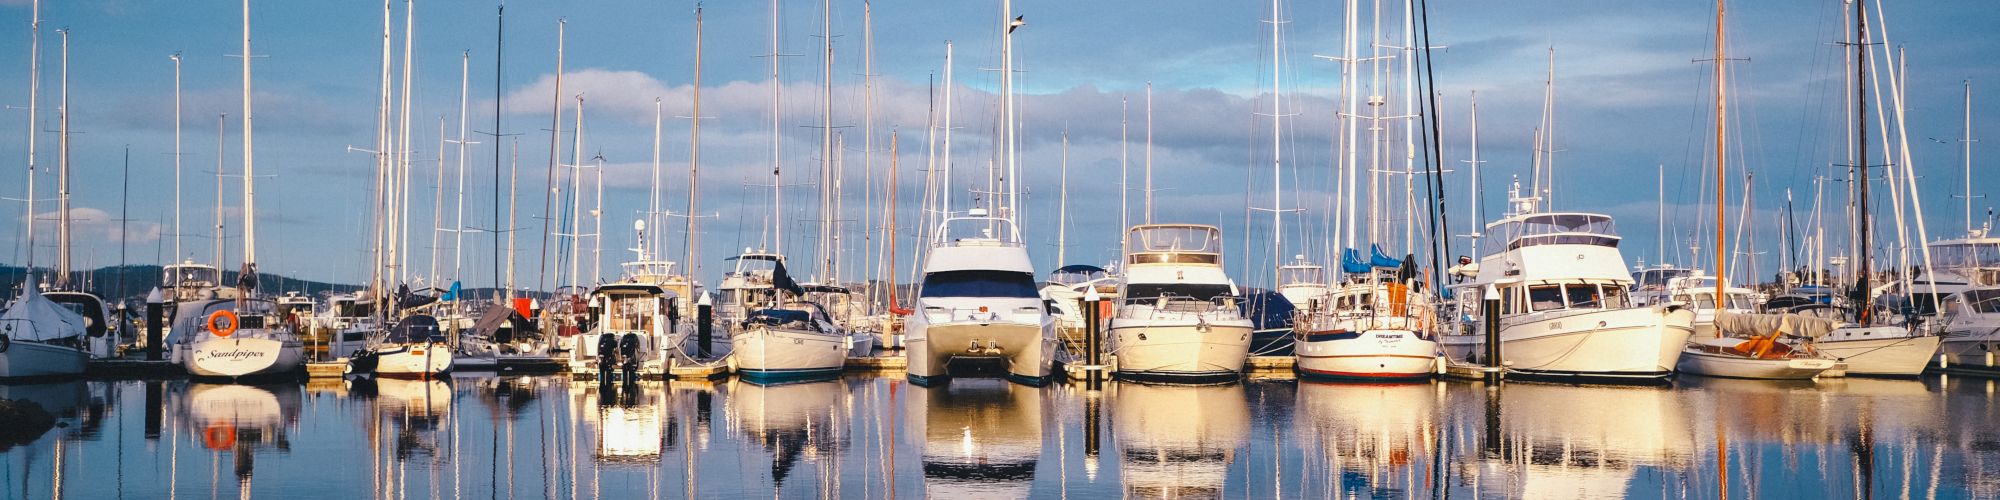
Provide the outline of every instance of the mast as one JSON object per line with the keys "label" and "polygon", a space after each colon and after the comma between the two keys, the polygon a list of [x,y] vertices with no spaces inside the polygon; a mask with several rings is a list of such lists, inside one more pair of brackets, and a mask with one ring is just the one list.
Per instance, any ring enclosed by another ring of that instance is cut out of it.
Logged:
{"label": "mast", "polygon": [[40,0],[33,0],[31,8],[31,49],[29,80],[30,86],[28,110],[29,124],[27,151],[28,181],[25,188],[27,214],[24,219],[27,247],[27,268],[30,272],[35,268],[36,242],[35,220],[37,216],[35,209],[35,181],[38,168],[36,150],[38,129],[39,69],[39,46],[41,19],[39,15]]}
{"label": "mast", "polygon": [[214,263],[218,270],[225,268],[225,222],[223,214],[224,197],[223,180],[226,169],[225,158],[226,130],[227,113],[219,113],[218,118],[218,131],[216,149],[216,205],[214,209],[214,226],[212,238],[212,250],[215,255]]}
{"label": "mast", "polygon": [[942,216],[949,217],[955,196],[952,187],[952,133],[953,125],[952,112],[953,96],[955,92],[953,81],[953,44],[949,39],[946,43],[946,56],[944,72],[943,151],[943,161],[942,188],[943,197],[941,205],[943,212]]}
{"label": "mast", "polygon": [[562,81],[566,33],[566,19],[558,19],[557,55],[551,115],[551,129],[548,168],[546,176],[545,205],[541,218],[543,222],[543,234],[537,291],[547,290],[548,253],[551,236],[549,229],[552,219],[549,215],[553,208],[554,192],[558,186],[554,181],[559,162],[561,149],[560,140],[562,133],[560,114],[562,102]]}
{"label": "mast", "polygon": [[771,51],[769,56],[771,63],[770,86],[771,122],[771,156],[773,176],[773,207],[771,219],[773,254],[783,255],[783,243],[784,213],[782,207],[782,194],[780,114],[779,50],[779,0],[770,0],[770,16],[771,28],[770,35]]}
{"label": "mast", "polygon": [[390,283],[404,283],[407,270],[407,224],[409,183],[408,179],[411,157],[411,88],[414,69],[413,48],[414,26],[414,0],[405,0],[406,15],[401,89],[399,136],[396,149],[395,173],[390,174],[397,180],[392,184],[397,187],[391,194],[395,201],[391,203],[390,219],[393,227],[390,263],[394,266]]}
{"label": "mast", "polygon": [[[252,107],[252,91],[250,17],[250,0],[243,0],[242,75],[243,92],[241,97],[243,114],[241,119],[243,130],[243,191],[242,208],[244,244],[243,274],[250,274],[249,281],[254,285],[256,269],[256,239],[254,148],[254,113]],[[239,281],[245,280],[239,276]]]}
{"label": "mast", "polygon": [[1354,247],[1357,208],[1356,199],[1352,192],[1357,185],[1358,159],[1358,128],[1353,124],[1358,108],[1358,86],[1353,83],[1356,66],[1358,35],[1358,6],[1356,0],[1347,0],[1344,22],[1345,45],[1342,59],[1343,71],[1342,85],[1347,96],[1341,116],[1348,121],[1346,142],[1348,146],[1345,164],[1347,169],[1343,184],[1349,192],[1345,197],[1347,201],[1343,224],[1344,233],[1341,248]]}
{"label": "mast", "polygon": [[1280,27],[1282,22],[1279,0],[1272,0],[1271,36],[1273,45],[1271,50],[1272,62],[1272,133],[1273,201],[1271,212],[1273,217],[1272,234],[1272,256],[1274,279],[1271,286],[1276,287],[1282,284],[1282,269],[1284,265],[1282,237],[1282,142],[1281,138],[1282,122],[1280,95],[1281,32]]}
{"label": "mast", "polygon": [[[863,38],[864,136],[864,207],[872,207],[873,203],[874,180],[873,159],[873,129],[875,122],[873,74],[872,70],[873,56],[872,3],[863,0]],[[874,211],[863,208],[864,222],[862,226],[865,282],[870,282],[876,275],[874,267],[881,265],[879,259],[867,259],[871,250],[869,243],[872,239],[874,224]],[[872,309],[875,304],[874,290],[871,282],[866,305]]]}
{"label": "mast", "polygon": [[831,121],[832,101],[831,69],[834,56],[830,30],[830,0],[823,0],[823,64],[822,141],[819,195],[820,195],[818,256],[820,263],[819,273],[823,280],[832,278],[833,262],[832,191],[834,182],[833,163],[833,137]]}
{"label": "mast", "polygon": [[1067,209],[1068,165],[1068,152],[1069,140],[1067,127],[1061,135],[1061,174],[1059,198],[1058,243],[1058,265],[1067,265],[1066,250],[1067,225],[1068,213]]}
{"label": "mast", "polygon": [[[1012,34],[1017,28],[1025,25],[1024,21],[1013,16],[1011,9],[1011,0],[1003,0],[1003,59],[1002,78],[1004,130],[1006,136],[1004,140],[1005,172],[1007,183],[1006,213],[1009,220],[1018,222],[1018,164],[1017,155],[1018,139],[1016,131],[1015,99],[1013,89],[1013,73]],[[1018,226],[1013,238],[1020,240]]]}
{"label": "mast", "polygon": [[[1725,23],[1726,9],[1724,0],[1716,0],[1715,58],[1714,65],[1716,88],[1716,211],[1715,275],[1714,299],[1719,312],[1728,299],[1725,293],[1727,272],[1726,249],[1726,222],[1725,209],[1727,201],[1726,178],[1726,142],[1727,120],[1726,77],[1727,77],[1725,52],[1726,46]],[[1719,339],[1722,332],[1718,329],[1715,333]]]}
{"label": "mast", "polygon": [[1973,221],[1972,210],[1971,177],[1971,143],[1974,142],[1971,137],[1971,103],[1972,93],[1969,79],[1963,81],[1964,102],[1963,137],[1960,141],[1962,145],[1962,157],[1964,173],[1964,204],[1967,235],[1977,234]]}
{"label": "mast", "polygon": [[454,247],[454,282],[461,280],[463,259],[463,236],[465,231],[464,208],[466,159],[468,139],[469,71],[469,50],[462,53],[461,96],[459,123],[459,131],[457,159],[457,193],[455,210],[456,222]]}
{"label": "mast", "polygon": [[1129,113],[1128,97],[1121,96],[1120,147],[1120,175],[1119,180],[1120,198],[1120,232],[1129,230],[1129,205],[1128,158],[1129,142],[1128,135]]}
{"label": "mast", "polygon": [[581,220],[582,167],[583,109],[584,103],[583,94],[577,94],[574,121],[573,143],[571,147],[572,159],[568,166],[570,170],[569,213],[570,217],[565,232],[569,240],[569,248],[568,257],[570,266],[568,276],[570,285],[575,286],[580,284]]}
{"label": "mast", "polygon": [[[504,2],[496,10],[496,31],[494,87],[493,146],[493,194],[494,198],[493,211],[493,225],[500,225],[501,187],[501,140],[503,136],[501,124],[502,80],[504,37]],[[504,229],[508,242],[506,254],[507,266],[506,277],[501,295],[511,302],[513,294],[513,244],[515,229],[510,219]],[[493,245],[493,277],[497,286],[501,284],[501,275],[502,258],[499,237],[501,233],[495,231]],[[518,177],[509,177],[509,185],[518,182]],[[511,195],[508,204],[510,216],[513,210]]]}
{"label": "mast", "polygon": [[[660,161],[661,149],[661,130],[663,111],[663,98],[656,97],[654,102],[655,106],[655,115],[653,131],[652,164],[649,207],[644,218],[648,227],[656,227],[655,220],[661,212],[661,165]],[[638,246],[638,261],[648,261],[653,253],[647,247],[648,242],[644,241],[642,236],[642,240]],[[652,245],[657,246],[660,238],[656,237]]]}
{"label": "mast", "polygon": [[182,214],[182,188],[181,117],[182,111],[181,54],[177,52],[169,56],[174,63],[175,78],[174,129],[174,240],[174,257],[169,260],[169,264],[179,262],[183,257],[181,244],[182,226],[181,220]]}
{"label": "mast", "polygon": [[1855,167],[1859,171],[1855,183],[1858,192],[1856,229],[1858,248],[1856,289],[1853,293],[1860,303],[1854,305],[1857,322],[1865,326],[1872,324],[1872,315],[1868,313],[1872,284],[1870,265],[1870,252],[1869,181],[1866,130],[1866,93],[1857,88],[1866,82],[1866,65],[1868,38],[1864,4],[1865,0],[1854,0],[1856,73],[1855,111],[1856,145],[1857,155]]}
{"label": "mast", "polygon": [[694,75],[691,89],[693,98],[690,140],[690,159],[688,209],[686,213],[687,227],[684,242],[682,269],[688,283],[692,286],[695,280],[698,246],[697,211],[700,189],[700,161],[701,85],[703,20],[701,8],[698,4],[696,12]]}
{"label": "mast", "polygon": [[1144,224],[1151,224],[1153,216],[1153,191],[1152,138],[1153,134],[1152,119],[1152,82],[1146,82],[1146,137],[1145,154],[1144,205],[1145,209]]}
{"label": "mast", "polygon": [[446,231],[443,227],[443,193],[445,186],[444,180],[446,172],[443,151],[446,141],[446,121],[443,115],[438,116],[438,126],[437,177],[434,183],[434,197],[433,220],[430,267],[428,278],[434,282],[439,278],[438,268],[441,260],[441,232]]}
{"label": "mast", "polygon": [[1479,145],[1477,109],[1477,94],[1474,90],[1470,95],[1470,117],[1471,121],[1470,134],[1470,174],[1472,188],[1468,190],[1469,203],[1473,229],[1470,234],[1472,242],[1470,255],[1477,255],[1485,221],[1482,211],[1483,207],[1483,201],[1481,197],[1483,190],[1480,174]]}
{"label": "mast", "polygon": [[[68,289],[70,285],[70,275],[72,271],[71,240],[70,225],[71,221],[69,185],[70,179],[70,154],[68,125],[70,109],[68,99],[69,95],[68,78],[69,61],[68,54],[68,41],[69,29],[57,29],[61,39],[60,100],[58,111],[58,169],[58,265],[55,286],[59,289]],[[247,70],[246,66],[246,92],[247,88]]]}
{"label": "mast", "polygon": [[[386,295],[387,247],[392,240],[387,232],[390,228],[388,224],[388,204],[393,200],[388,197],[393,185],[390,133],[390,112],[394,95],[391,84],[394,64],[393,45],[393,9],[392,0],[383,0],[381,65],[380,69],[376,137],[373,154],[376,169],[375,190],[373,194],[374,244],[370,251],[372,263],[371,285],[375,294],[374,300],[380,302]],[[223,264],[218,260],[215,264],[219,267]]]}

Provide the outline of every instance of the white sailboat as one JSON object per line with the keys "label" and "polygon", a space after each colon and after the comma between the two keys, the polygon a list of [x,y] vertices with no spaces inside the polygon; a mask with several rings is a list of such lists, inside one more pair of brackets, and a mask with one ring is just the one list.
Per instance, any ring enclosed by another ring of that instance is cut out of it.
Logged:
{"label": "white sailboat", "polygon": [[[259,281],[256,265],[256,237],[254,149],[250,57],[242,57],[243,83],[243,215],[244,263],[235,289],[218,289],[215,298],[181,303],[177,307],[174,335],[179,338],[169,340],[169,345],[176,345],[176,357],[192,376],[235,378],[299,373],[304,367],[303,346],[292,326],[287,323],[271,301],[250,296]],[[250,55],[249,0],[243,2],[243,54]]]}
{"label": "white sailboat", "polygon": [[380,376],[394,378],[433,378],[445,375],[455,367],[456,354],[449,344],[446,331],[436,317],[426,314],[411,314],[401,318],[391,327],[372,340],[373,345],[360,357],[350,360],[349,368],[372,365],[372,372]]}
{"label": "white sailboat", "polygon": [[[43,297],[41,287],[34,276],[35,230],[32,221],[35,215],[36,132],[30,131],[28,145],[27,209],[30,221],[25,224],[28,253],[27,278],[21,283],[19,294],[0,311],[0,378],[49,377],[77,376],[83,374],[88,354],[83,348],[88,335],[86,318]],[[39,85],[39,1],[35,1],[32,8],[29,121],[35,124]]]}

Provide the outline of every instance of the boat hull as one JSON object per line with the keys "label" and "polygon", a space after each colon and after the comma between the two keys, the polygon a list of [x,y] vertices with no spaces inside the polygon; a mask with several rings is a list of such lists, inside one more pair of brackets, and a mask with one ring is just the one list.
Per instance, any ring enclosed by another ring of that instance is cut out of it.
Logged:
{"label": "boat hull", "polygon": [[455,357],[450,348],[442,344],[405,344],[378,348],[377,353],[378,358],[375,373],[383,377],[424,378],[438,376],[451,371],[455,366]]}
{"label": "boat hull", "polygon": [[2000,334],[1958,334],[1948,333],[1941,344],[1937,367],[1941,369],[2000,373]]}
{"label": "boat hull", "polygon": [[1238,377],[1247,359],[1253,328],[1246,321],[1241,324],[1138,324],[1122,325],[1115,321],[1109,333],[1116,343],[1116,377],[1132,379],[1191,382],[1233,379]]}
{"label": "boat hull", "polygon": [[1430,377],[1436,370],[1438,343],[1422,338],[1410,330],[1369,330],[1361,332],[1333,331],[1298,335],[1296,341],[1296,371],[1303,377],[1334,379],[1420,379]]}
{"label": "boat hull", "polygon": [[1919,376],[1940,350],[1941,338],[1937,336],[1917,334],[1886,338],[1821,341],[1814,343],[1814,347],[1824,355],[1847,364],[1846,375],[1905,377]]}
{"label": "boat hull", "polygon": [[[1664,379],[1671,376],[1693,331],[1693,312],[1683,309],[1632,308],[1597,311],[1551,318],[1509,322],[1503,321],[1501,331],[1501,355],[1511,374],[1522,376],[1561,379]],[[1470,360],[1482,364],[1484,337],[1479,335],[1455,335],[1442,338],[1447,356],[1453,360]]]}
{"label": "boat hull", "polygon": [[1033,385],[1045,383],[1053,364],[1054,338],[1044,335],[1044,326],[1000,322],[990,323],[960,322],[934,325],[923,322],[912,322],[909,336],[905,344],[905,354],[908,361],[907,376],[919,384],[946,379],[949,375],[948,364],[956,358],[1001,358],[1007,364],[1008,378]]}
{"label": "boat hull", "polygon": [[299,342],[259,338],[222,338],[198,341],[189,346],[185,366],[190,374],[197,377],[236,378],[297,373],[303,369],[303,350]]}
{"label": "boat hull", "polygon": [[834,374],[843,369],[849,342],[845,336],[760,326],[754,326],[731,336],[732,350],[729,361],[733,370],[745,378],[755,381],[773,381],[811,378]]}
{"label": "boat hull", "polygon": [[1835,367],[1837,362],[1829,359],[1805,358],[1762,359],[1716,353],[1690,348],[1680,356],[1677,366],[1678,372],[1713,377],[1774,380],[1810,380]]}
{"label": "boat hull", "polygon": [[43,378],[78,376],[84,373],[88,354],[84,351],[71,347],[27,341],[12,341],[5,352],[0,354],[0,379]]}

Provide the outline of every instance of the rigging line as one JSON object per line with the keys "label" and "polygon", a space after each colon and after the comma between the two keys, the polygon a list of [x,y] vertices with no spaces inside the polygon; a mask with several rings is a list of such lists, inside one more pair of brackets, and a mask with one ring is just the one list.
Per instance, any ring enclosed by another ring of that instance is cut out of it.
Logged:
{"label": "rigging line", "polygon": [[1422,28],[1422,47],[1425,70],[1424,86],[1431,113],[1428,143],[1425,153],[1429,179],[1427,192],[1433,182],[1437,186],[1433,198],[1435,206],[1431,225],[1432,243],[1431,262],[1434,272],[1428,273],[1434,291],[1442,290],[1444,274],[1439,254],[1448,250],[1448,240],[1441,235],[1449,234],[1448,215],[1443,181],[1442,148],[1438,112],[1438,98],[1435,89],[1435,73],[1430,39],[1428,13],[1428,0],[1419,0]]}

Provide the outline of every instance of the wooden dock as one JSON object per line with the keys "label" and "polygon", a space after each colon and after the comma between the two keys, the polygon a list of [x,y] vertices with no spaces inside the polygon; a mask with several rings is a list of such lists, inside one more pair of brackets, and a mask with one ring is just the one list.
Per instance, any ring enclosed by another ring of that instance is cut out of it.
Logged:
{"label": "wooden dock", "polygon": [[345,359],[338,359],[334,361],[324,362],[310,362],[306,364],[306,370],[309,378],[339,378],[345,375],[347,363]]}
{"label": "wooden dock", "polygon": [[856,372],[903,371],[907,370],[907,358],[903,356],[882,356],[848,357],[845,363],[845,371]]}
{"label": "wooden dock", "polygon": [[1293,371],[1297,360],[1294,356],[1251,356],[1246,359],[1244,371],[1252,373],[1265,372],[1274,372],[1278,371],[1287,372]]}
{"label": "wooden dock", "polygon": [[730,367],[724,362],[704,365],[679,365],[671,367],[667,374],[668,378],[679,380],[710,380],[728,376],[731,372]]}

